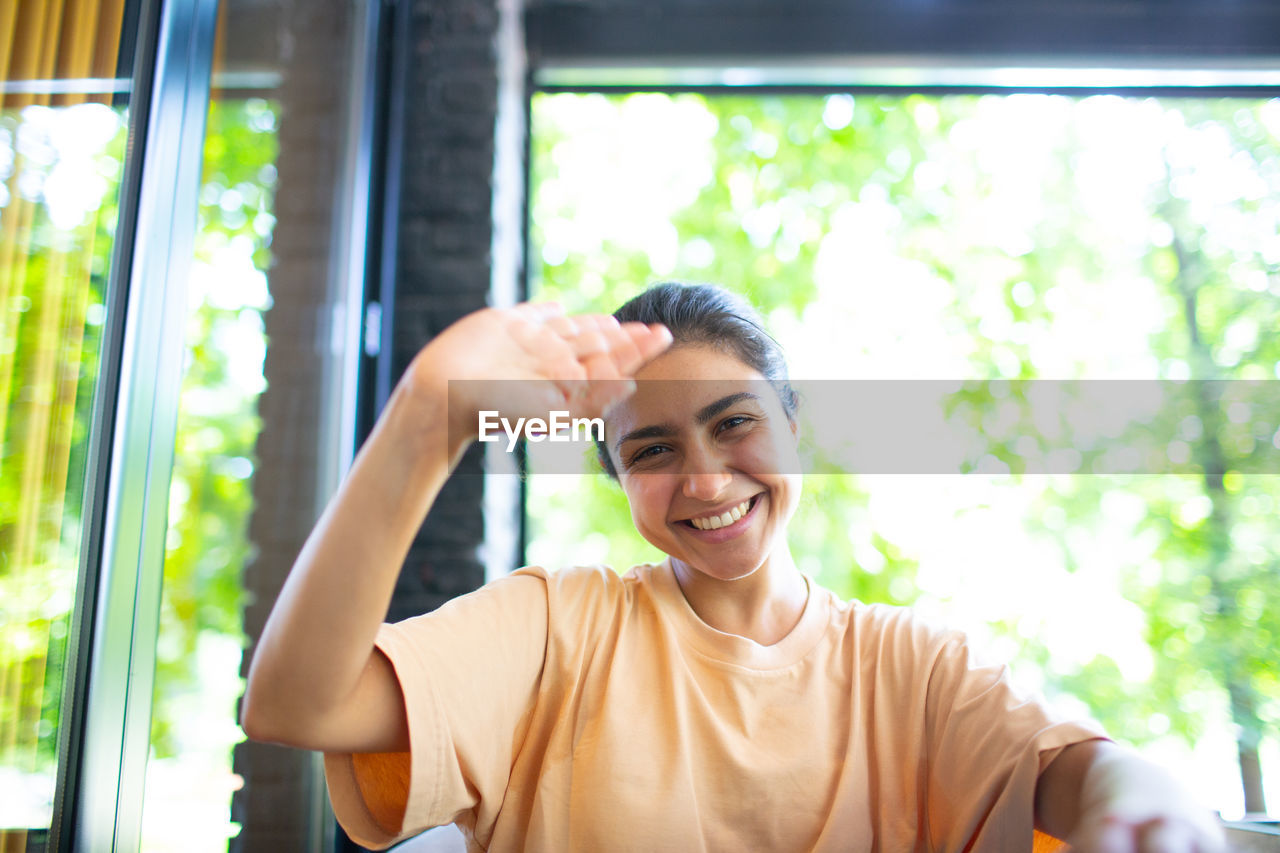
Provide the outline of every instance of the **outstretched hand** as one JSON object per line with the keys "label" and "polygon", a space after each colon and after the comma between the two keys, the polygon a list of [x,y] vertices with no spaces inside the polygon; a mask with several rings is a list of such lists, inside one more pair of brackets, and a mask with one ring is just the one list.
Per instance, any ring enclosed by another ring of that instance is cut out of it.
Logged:
{"label": "outstretched hand", "polygon": [[665,326],[619,322],[610,315],[565,315],[562,307],[554,303],[525,303],[509,308],[489,308],[470,314],[450,326],[417,355],[403,379],[415,392],[448,393],[450,436],[474,438],[479,410],[495,410],[514,417],[545,417],[551,410],[567,410],[572,416],[597,417],[635,390],[632,378],[638,369],[670,346],[673,338]]}
{"label": "outstretched hand", "polygon": [[1112,749],[1094,761],[1085,777],[1081,794],[1082,817],[1068,842],[1075,853],[1221,853],[1226,849],[1222,832],[1213,816],[1193,799],[1185,789],[1158,767],[1125,750]]}

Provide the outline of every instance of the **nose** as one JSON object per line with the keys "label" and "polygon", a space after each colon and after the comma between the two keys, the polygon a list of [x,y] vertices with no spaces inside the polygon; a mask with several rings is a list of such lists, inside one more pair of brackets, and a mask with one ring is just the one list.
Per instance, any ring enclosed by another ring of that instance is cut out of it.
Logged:
{"label": "nose", "polygon": [[713,449],[699,446],[689,449],[686,453],[682,489],[685,496],[695,500],[711,502],[717,499],[732,482],[733,477]]}

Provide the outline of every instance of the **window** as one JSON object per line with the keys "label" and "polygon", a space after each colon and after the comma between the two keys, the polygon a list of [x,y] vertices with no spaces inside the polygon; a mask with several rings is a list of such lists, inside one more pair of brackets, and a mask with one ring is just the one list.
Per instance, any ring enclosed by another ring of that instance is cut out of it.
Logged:
{"label": "window", "polygon": [[[340,15],[315,16],[286,3],[113,1],[27,3],[0,21],[0,652],[0,847],[7,849],[223,849],[243,825],[258,844],[290,846],[324,834],[311,755],[242,747],[233,760],[244,636],[256,629],[350,452],[355,420],[353,366],[359,358],[364,220],[353,196],[367,190],[370,147],[360,113],[345,106],[375,61],[376,4],[356,4]],[[233,815],[233,788],[252,790]],[[258,531],[248,545],[256,496]],[[277,180],[292,191],[277,203]]]}
{"label": "window", "polygon": [[120,321],[106,291],[117,235],[130,115],[131,44],[137,24],[120,3],[106,4],[89,15],[72,14],[65,2],[22,4],[0,36],[0,180],[0,558],[0,848],[40,850],[53,826],[58,764],[66,756],[72,712],[63,689],[76,639],[73,611],[85,590],[77,585],[85,541],[86,480],[90,450],[101,425],[95,418],[102,384],[104,330]]}
{"label": "window", "polygon": [[[670,277],[721,282],[748,295],[766,314],[812,404],[855,392],[853,380],[898,380],[906,396],[914,379],[1135,380],[1151,385],[1190,378],[1258,381],[1264,398],[1280,377],[1280,348],[1267,330],[1280,326],[1280,205],[1280,100],[1041,94],[898,94],[856,89],[787,95],[727,88],[606,95],[583,84],[533,95],[529,293],[580,310],[610,310],[648,281]],[[1228,818],[1280,803],[1280,696],[1271,655],[1280,620],[1274,605],[1276,473],[1235,470],[1256,446],[1280,445],[1273,422],[1238,411],[1243,431],[1211,428],[1211,410],[1193,410],[1170,422],[1169,459],[1210,470],[1205,457],[1226,447],[1229,473],[1118,477],[1082,473],[955,475],[886,474],[806,477],[806,498],[791,528],[792,550],[803,569],[844,596],[909,605],[964,627],[1067,709],[1098,716],[1114,734],[1173,766]],[[550,565],[651,560],[658,555],[632,530],[622,492],[596,473],[585,481],[545,476],[529,480],[530,562]],[[1010,470],[992,423],[977,425],[992,469]],[[998,384],[985,384],[976,411],[999,412]],[[562,472],[550,466],[530,447],[531,471]],[[1014,391],[1008,403],[1020,412],[1032,396]],[[885,447],[883,452],[911,459],[912,447]],[[849,417],[882,417],[845,404]],[[801,431],[811,435],[830,424],[809,421]]]}

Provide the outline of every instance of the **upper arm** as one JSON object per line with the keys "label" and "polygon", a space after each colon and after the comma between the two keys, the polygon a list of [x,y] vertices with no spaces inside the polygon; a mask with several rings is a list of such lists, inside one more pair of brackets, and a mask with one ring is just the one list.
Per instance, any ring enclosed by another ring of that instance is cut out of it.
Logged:
{"label": "upper arm", "polygon": [[409,750],[409,732],[403,691],[395,670],[390,661],[380,649],[375,648],[350,695],[330,713],[324,717],[317,733],[318,743],[307,748],[330,752],[366,753],[371,752],[404,752]]}
{"label": "upper arm", "polygon": [[377,637],[377,648],[348,699],[326,717],[323,732],[325,757],[326,775],[335,812],[354,839],[381,843],[456,819],[460,813],[475,809],[496,810],[501,804],[514,758],[524,738],[536,699],[546,652],[547,622],[547,582],[525,574],[497,580],[481,590],[455,599],[433,612],[392,625],[384,625]]}
{"label": "upper arm", "polygon": [[283,717],[256,712],[246,696],[241,725],[251,739],[304,749],[329,752],[375,752],[408,750],[409,739],[404,697],[394,667],[382,651],[374,647],[353,689],[347,696],[328,709],[310,709],[308,714]]}
{"label": "upper arm", "polygon": [[1019,832],[1030,836],[1036,824],[1054,833],[1063,823],[1056,814],[1046,822],[1039,813],[1040,794],[1057,796],[1057,785],[1042,789],[1042,769],[1050,758],[1069,758],[1049,778],[1070,787],[1071,774],[1065,773],[1083,753],[1056,753],[1065,746],[1102,735],[1093,725],[1064,721],[1034,695],[1023,692],[1012,683],[1006,666],[987,663],[973,653],[962,634],[944,633],[939,636],[929,680],[928,744],[929,782],[928,810],[930,830],[940,846],[964,847],[975,841],[1002,846]]}

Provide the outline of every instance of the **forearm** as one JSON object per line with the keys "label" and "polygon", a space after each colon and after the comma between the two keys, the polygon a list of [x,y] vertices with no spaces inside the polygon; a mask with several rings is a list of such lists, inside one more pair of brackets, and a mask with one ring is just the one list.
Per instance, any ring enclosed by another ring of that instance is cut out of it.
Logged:
{"label": "forearm", "polygon": [[1041,774],[1036,789],[1036,822],[1041,829],[1069,842],[1076,853],[1093,853],[1104,850],[1114,853],[1177,851],[1181,853],[1219,853],[1225,846],[1218,822],[1184,787],[1161,768],[1141,758],[1137,753],[1106,741],[1090,741],[1065,748]]}
{"label": "forearm", "polygon": [[1067,838],[1078,824],[1081,812],[1081,800],[1083,781],[1089,767],[1101,752],[1114,745],[1102,740],[1092,740],[1069,745],[1060,752],[1040,775],[1035,791],[1035,822],[1037,829],[1061,839]]}
{"label": "forearm", "polygon": [[[305,544],[268,619],[254,655],[242,710],[242,724],[251,738],[316,749],[356,752],[403,748],[408,737],[402,689],[388,661],[373,646],[410,543],[464,448],[477,433],[476,412],[500,407],[514,415],[534,416],[565,405],[569,392],[563,383],[581,380],[592,382],[575,413],[595,416],[629,389],[614,380],[628,378],[643,362],[670,346],[671,334],[664,328],[620,323],[608,317],[564,318],[558,306],[525,304],[508,309],[483,309],[453,324],[419,352],[406,371],[351,470]],[[457,397],[451,400],[446,379],[459,380]]]}
{"label": "forearm", "polygon": [[305,741],[308,727],[350,696],[370,659],[377,630],[384,619],[403,560],[414,536],[467,442],[448,443],[447,403],[443,395],[400,385],[393,394],[381,418],[302,549],[273,608],[256,649],[250,670],[243,711],[246,730],[260,739]]}

